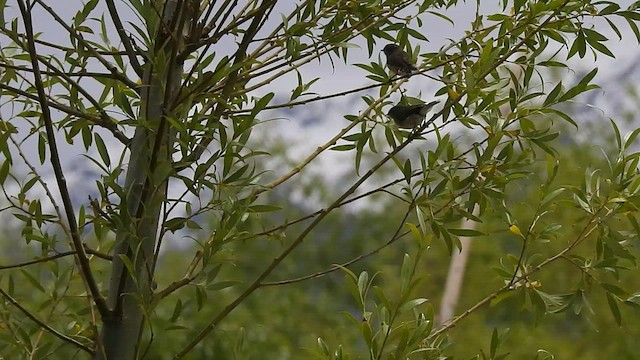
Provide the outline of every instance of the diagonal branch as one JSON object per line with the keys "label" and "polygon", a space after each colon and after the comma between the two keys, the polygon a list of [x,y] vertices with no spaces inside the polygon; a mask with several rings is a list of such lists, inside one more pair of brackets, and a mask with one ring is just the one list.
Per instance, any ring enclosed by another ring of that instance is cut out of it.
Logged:
{"label": "diagonal branch", "polygon": [[[388,241],[367,253],[358,256],[341,264],[333,265],[329,268],[318,272],[294,278],[284,280],[269,282],[264,282],[259,285],[262,287],[277,286],[300,282],[320,277],[340,269],[342,269],[376,254],[385,248],[391,245],[403,237],[410,233],[410,231],[400,232],[412,208],[415,204],[411,202],[409,208],[402,221],[400,226],[394,234]],[[466,193],[467,193],[471,190],[467,188],[462,190],[457,196],[452,196],[450,200],[432,214],[435,215],[446,209],[448,209],[455,200]],[[470,183],[467,187],[471,187]]]}
{"label": "diagonal branch", "polygon": [[[85,71],[85,69],[81,69],[83,70],[72,72],[64,72],[65,75],[75,77],[81,78],[85,77],[90,78],[104,78],[111,79],[113,74],[106,73]],[[0,63],[0,67],[21,71],[32,72],[32,69],[25,66],[14,65],[3,62],[4,63]],[[41,73],[50,76],[54,76],[58,74],[51,71],[41,70]],[[25,38],[22,36],[18,36],[15,38],[20,39]]]}
{"label": "diagonal branch", "polygon": [[33,0],[36,2],[46,10],[69,34],[101,63],[108,69],[115,79],[119,80],[133,90],[139,93],[139,86],[128,78],[102,56],[98,52],[95,48],[89,45],[82,36],[78,35],[76,31],[64,22],[52,8],[43,2],[43,0]]}
{"label": "diagonal branch", "polygon": [[408,208],[399,224],[399,225],[395,232],[388,241],[369,252],[358,256],[348,261],[341,264],[334,264],[329,269],[296,278],[285,280],[270,282],[265,282],[260,284],[259,287],[277,286],[300,282],[311,279],[317,278],[325,275],[340,269],[342,269],[371,256],[389,246],[409,233],[409,231],[401,232],[401,231],[413,208],[414,203],[410,203]]}
{"label": "diagonal branch", "polygon": [[113,0],[106,0],[106,4],[112,20],[113,21],[122,43],[125,48],[128,57],[135,72],[141,77],[143,72],[142,68],[136,57],[136,52],[133,47],[129,38],[126,33],[123,25],[120,19],[117,9]]}
{"label": "diagonal branch", "polygon": [[[63,112],[69,115],[75,116],[81,119],[84,119],[104,128],[108,130],[124,145],[129,146],[130,140],[121,130],[117,128],[117,124],[108,117],[108,122],[103,118],[82,112],[78,110],[56,102],[48,98],[48,104],[50,107]],[[6,90],[18,95],[34,100],[39,100],[38,96],[17,88],[15,88],[0,82],[0,89]]]}
{"label": "diagonal branch", "polygon": [[[72,250],[72,251],[61,252],[57,254],[20,263],[9,265],[0,265],[0,270],[3,270],[28,266],[49,261],[68,256],[72,255],[77,254],[77,251]],[[93,255],[102,259],[112,261],[113,257],[109,255],[101,253],[85,246],[86,253]]]}
{"label": "diagonal branch", "polygon": [[[259,27],[262,22],[263,18],[275,4],[276,0],[264,0],[256,12],[251,23],[248,27],[238,48],[234,55],[234,65],[242,64],[247,58],[247,49],[251,41],[259,29]],[[226,100],[233,95],[234,90],[238,85],[237,83],[242,69],[239,68],[229,74],[221,93],[221,100],[217,104],[205,127],[209,129],[213,127],[213,123],[218,122],[227,107]],[[207,135],[197,146],[193,153],[188,156],[188,159],[184,159],[179,162],[184,165],[175,170],[180,171],[187,167],[186,165],[199,158],[213,140],[213,136]]]}
{"label": "diagonal branch", "polygon": [[34,40],[33,28],[31,14],[23,0],[19,0],[18,3],[23,19],[27,37],[28,48],[35,79],[36,87],[40,104],[42,109],[42,119],[45,125],[50,153],[50,159],[55,175],[64,206],[67,219],[71,233],[72,241],[77,253],[77,258],[81,271],[83,277],[95,304],[99,312],[103,318],[107,318],[110,313],[104,298],[102,296],[92,272],[88,258],[83,246],[78,228],[73,206],[62,168],[56,142],[54,129],[47,97],[45,93],[42,79],[39,67],[39,63]]}
{"label": "diagonal branch", "polygon": [[[440,116],[444,113],[444,109],[434,115],[409,135],[408,138],[376,164],[327,208],[309,225],[301,233],[281,254],[277,256],[265,270],[249,285],[247,289],[221,311],[208,325],[204,327],[184,349],[174,356],[174,360],[181,359],[206,336],[230,313],[256,290],[260,287],[263,282],[288,255],[303,242],[308,234],[348,197],[352,194],[369,178],[388,161],[415,139]],[[553,14],[510,49],[505,55],[496,60],[494,65],[481,74],[478,78],[483,78],[509,58],[514,53],[519,50],[524,43],[534,35],[552,19]],[[272,183],[267,185],[266,189],[254,191],[251,195],[265,191],[280,184],[295,174],[322,151],[318,149],[286,175]],[[368,108],[349,126],[353,127],[363,119],[376,106],[387,97],[384,96],[370,104]],[[470,90],[465,88],[456,99],[452,99],[449,106],[461,99]],[[391,93],[399,88],[404,81],[400,81],[391,89]],[[330,142],[336,139],[335,136]]]}
{"label": "diagonal branch", "polygon": [[[21,305],[17,300],[12,297],[2,289],[0,287],[0,295],[17,308],[26,316],[34,322],[43,329],[61,340],[70,344],[90,354],[93,354],[93,350],[87,346],[68,336],[54,329],[44,322],[36,317],[35,315]],[[20,4],[22,0],[19,1]]]}
{"label": "diagonal branch", "polygon": [[[48,47],[66,52],[73,52],[77,51],[77,49],[49,42],[39,39],[34,39],[34,43]],[[117,56],[126,55],[126,52],[120,51],[111,51],[97,50],[97,53],[101,55],[112,56]],[[12,31],[6,28],[0,26],[0,32],[7,33],[12,33]],[[12,34],[21,38],[25,38],[25,35],[20,33]]]}
{"label": "diagonal branch", "polygon": [[[587,224],[573,242],[556,254],[546,259],[529,271],[516,278],[516,282],[526,279],[551,263],[562,258],[599,228],[599,224],[601,220],[596,217],[607,206],[603,205],[600,209],[593,213]],[[500,288],[476,303],[461,314],[451,319],[445,323],[429,335],[423,342],[424,343],[437,337],[449,329],[455,326],[462,320],[474,312],[481,307],[487,304],[504,292],[512,290],[513,286],[510,281]]]}
{"label": "diagonal branch", "polygon": [[[186,347],[173,357],[174,360],[183,358],[194,347],[201,341],[230,313],[256,290],[260,287],[262,283],[293,250],[303,243],[307,236],[316,226],[322,222],[327,215],[340,206],[340,204],[356,191],[360,186],[383,166],[388,161],[415,139],[419,133],[413,133],[405,141],[388,154],[357,181],[327,208],[309,225],[300,234],[282,253],[272,260],[271,264],[250,284],[248,288],[229,304],[203,328]],[[401,81],[396,84],[388,94],[372,102],[352,124],[347,127],[349,129],[357,125],[368,115],[370,111],[381,103],[388,96],[400,87],[403,82]],[[322,151],[316,151],[301,163],[306,165],[305,161],[309,161]],[[441,112],[434,115],[428,123],[432,122],[441,115]],[[292,170],[292,177],[296,172],[294,170],[302,168],[298,166]]]}

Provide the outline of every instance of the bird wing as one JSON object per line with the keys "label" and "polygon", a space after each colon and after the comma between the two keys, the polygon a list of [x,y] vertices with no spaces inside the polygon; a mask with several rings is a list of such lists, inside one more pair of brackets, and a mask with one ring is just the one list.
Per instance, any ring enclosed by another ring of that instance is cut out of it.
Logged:
{"label": "bird wing", "polygon": [[402,54],[402,60],[406,66],[412,70],[417,70],[417,68],[413,63],[408,53],[404,52]]}

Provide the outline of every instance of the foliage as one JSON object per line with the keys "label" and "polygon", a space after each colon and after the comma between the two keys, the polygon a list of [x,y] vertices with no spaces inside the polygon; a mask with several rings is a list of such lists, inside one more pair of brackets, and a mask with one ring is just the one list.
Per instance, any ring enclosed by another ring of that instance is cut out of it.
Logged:
{"label": "foliage", "polygon": [[[454,352],[467,320],[490,305],[503,319],[496,327],[517,323],[510,309],[524,309],[538,324],[563,312],[578,315],[607,308],[617,326],[624,326],[624,311],[638,309],[633,245],[638,236],[639,154],[632,149],[640,129],[623,136],[613,120],[615,148],[604,151],[604,166],[584,169],[580,176],[561,176],[573,162],[559,154],[559,127],[582,125],[562,107],[594,88],[597,69],[591,69],[572,85],[551,80],[547,69],[567,69],[566,58],[613,55],[601,30],[588,21],[600,18],[621,39],[621,22],[640,40],[638,8],[605,1],[501,1],[501,13],[476,16],[464,36],[428,53],[421,50],[423,23],[438,18],[447,20],[445,9],[458,5],[456,1],[303,1],[285,6],[273,0],[232,2],[105,0],[106,10],[95,0],[84,3],[70,20],[64,16],[67,6],[19,0],[1,2],[2,18],[0,151],[4,157],[0,170],[5,216],[20,229],[24,262],[11,258],[0,274],[3,355],[7,358],[90,355],[96,358],[293,357],[290,349],[251,349],[259,322],[267,325],[261,335],[281,338],[272,341],[299,347],[318,359],[436,359]],[[424,75],[439,87],[432,96],[441,98],[441,109],[412,131],[400,130],[385,120],[383,111],[398,100],[410,103],[420,100],[403,89],[410,76],[391,76],[379,59],[357,64],[371,84],[317,95],[310,65],[314,60],[338,68],[366,49],[370,57],[388,42],[398,42],[418,63],[418,76]],[[436,323],[434,297],[424,296],[426,275],[443,275],[442,270],[421,270],[435,249],[457,252],[462,236],[518,242],[493,254],[499,281],[481,279],[483,298],[464,300],[465,311],[441,324]],[[270,127],[269,117],[316,103],[325,104],[366,91],[359,106],[344,115],[343,127],[287,170],[273,164],[285,156],[264,145],[258,134]],[[336,184],[321,178],[309,179],[308,170],[328,153],[351,157],[355,174]],[[476,358],[499,359],[507,357],[505,330],[493,330]],[[317,183],[334,190],[293,210],[288,192]],[[76,188],[66,156],[81,154],[93,173]],[[392,209],[375,225],[369,212],[350,210],[379,202]],[[318,330],[291,316],[318,302],[323,309],[310,317]],[[339,325],[340,332],[326,330],[337,324],[328,315],[346,309],[349,322]],[[365,229],[345,235],[333,227],[348,220]],[[56,26],[68,39],[43,40],[49,26]],[[250,318],[262,305],[278,315]],[[462,218],[479,223],[476,229],[460,228]],[[467,137],[451,135],[457,127],[467,127]],[[279,299],[279,288],[293,289]],[[346,275],[346,282],[336,282],[336,274]],[[552,358],[547,352],[538,352],[538,358]],[[347,291],[355,301],[346,305]],[[562,267],[563,279],[553,276]]]}

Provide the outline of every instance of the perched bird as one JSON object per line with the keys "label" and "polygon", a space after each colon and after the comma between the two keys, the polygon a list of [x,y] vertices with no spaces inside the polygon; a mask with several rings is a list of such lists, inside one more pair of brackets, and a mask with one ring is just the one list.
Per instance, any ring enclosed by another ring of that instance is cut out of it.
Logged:
{"label": "perched bird", "polygon": [[388,113],[388,116],[392,118],[399,128],[410,129],[417,127],[423,122],[427,113],[440,101],[433,101],[427,104],[409,105],[396,105],[391,108]]}
{"label": "perched bird", "polygon": [[404,51],[396,44],[388,44],[381,50],[385,53],[387,60],[387,65],[391,72],[395,74],[402,75],[409,75],[413,73],[417,68],[412,62],[408,54]]}

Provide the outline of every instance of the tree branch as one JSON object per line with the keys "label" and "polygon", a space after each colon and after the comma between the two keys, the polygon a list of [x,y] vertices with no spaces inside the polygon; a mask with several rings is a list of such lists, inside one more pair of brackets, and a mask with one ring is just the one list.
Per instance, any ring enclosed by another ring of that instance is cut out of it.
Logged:
{"label": "tree branch", "polygon": [[142,77],[143,71],[141,66],[137,59],[136,55],[136,51],[134,50],[129,38],[126,33],[123,25],[120,19],[117,9],[113,0],[106,0],[106,4],[112,20],[122,43],[125,48],[128,57],[134,70],[138,75],[140,77]]}
{"label": "tree branch", "polygon": [[[110,131],[114,136],[117,139],[123,144],[129,147],[130,139],[118,129],[116,123],[111,121],[105,122],[103,118],[82,112],[78,110],[59,103],[47,97],[49,106],[70,115],[89,121],[94,124],[102,127]],[[0,82],[0,89],[6,90],[18,95],[34,100],[38,101],[38,96],[17,88],[15,88]]]}
{"label": "tree branch", "polygon": [[[68,256],[77,254],[77,251],[68,251],[49,256],[20,263],[9,265],[0,265],[0,270],[4,270],[14,268],[18,268],[36,264],[46,262],[60,258]],[[85,251],[89,254],[94,255],[105,260],[111,261],[113,259],[112,256],[98,252],[97,250],[92,249],[85,246]]]}
{"label": "tree branch", "polygon": [[392,244],[410,232],[409,230],[401,234],[400,233],[409,215],[413,209],[414,203],[410,203],[410,204],[393,236],[386,242],[368,253],[356,257],[348,261],[338,265],[334,265],[330,268],[326,270],[317,272],[312,274],[296,278],[286,280],[270,282],[265,282],[258,285],[261,287],[278,286],[300,282],[311,279],[320,277],[335,271],[349,266],[373,255]]}
{"label": "tree branch", "polygon": [[[21,304],[2,289],[0,287],[0,294],[9,302],[18,309],[26,316],[43,329],[61,340],[74,346],[88,353],[93,355],[93,350],[89,347],[66,335],[59,332],[48,325],[44,322],[39,319],[32,313],[21,305]],[[19,0],[20,4],[24,0]]]}
{"label": "tree branch", "polygon": [[[309,225],[305,228],[299,236],[279,255],[270,264],[249,286],[245,291],[240,294],[237,298],[228,305],[205,327],[198,333],[190,343],[186,345],[184,349],[174,356],[174,360],[181,359],[194,347],[216,327],[219,322],[223,319],[256,290],[261,284],[289,254],[306,239],[307,235],[330,213],[335,209],[348,197],[352,194],[369,178],[382,166],[416,138],[418,133],[413,133],[407,139],[376,164],[328,207]],[[360,116],[349,125],[349,129],[355,126],[367,116],[370,111],[377,106],[388,96],[394,91],[397,90],[402,82],[398,82],[389,94],[374,101],[364,110]],[[438,113],[433,116],[431,120],[427,122],[429,124],[442,114]],[[304,160],[307,161],[311,156]],[[314,154],[319,153],[317,150]]]}
{"label": "tree branch", "polygon": [[103,318],[109,317],[110,312],[105,301],[101,294],[96,281],[94,277],[79,234],[73,206],[64,175],[59,159],[59,155],[56,143],[54,130],[47,97],[45,93],[39,68],[39,63],[35,45],[34,38],[31,14],[23,0],[19,0],[18,3],[23,19],[27,37],[30,58],[34,72],[35,82],[39,100],[42,110],[42,119],[45,125],[50,153],[50,159],[56,178],[64,206],[74,246],[77,253],[76,259],[77,259],[81,269],[81,273],[97,308]]}
{"label": "tree branch", "polygon": [[[367,258],[377,253],[396,242],[398,240],[410,233],[410,231],[406,231],[400,234],[401,225],[391,238],[385,243],[365,254],[356,257],[348,261],[338,265],[334,265],[325,270],[296,278],[278,281],[261,283],[260,287],[278,286],[283,285],[300,282],[311,279],[320,277],[340,269],[345,268],[351,265]],[[446,209],[448,209],[453,201],[468,192],[466,188],[459,194],[451,197],[449,201],[433,213],[435,215]],[[402,224],[405,222],[412,208],[410,207],[403,219]],[[468,188],[471,185],[467,185]]]}
{"label": "tree branch", "polygon": [[[34,42],[37,44],[43,45],[48,47],[66,52],[73,52],[77,51],[77,49],[56,44],[39,39],[34,39]],[[110,51],[96,50],[98,54],[103,55],[112,56],[127,55],[127,52],[117,51]],[[8,34],[12,32],[5,28],[0,27],[0,31]],[[18,33],[16,34],[12,34],[24,39],[25,35]],[[143,54],[138,54],[141,55]]]}
{"label": "tree branch", "polygon": [[[548,258],[539,264],[529,272],[524,273],[518,277],[516,282],[518,282],[529,277],[540,270],[547,265],[563,257],[585,239],[598,229],[598,225],[599,221],[596,220],[596,215],[605,208],[604,204],[598,211],[594,212],[589,221],[583,230],[570,245],[555,255]],[[499,289],[478,302],[456,317],[447,322],[429,335],[425,340],[425,342],[433,339],[454,326],[469,315],[488,303],[499,295],[506,291],[512,290],[513,286],[510,281]],[[594,225],[589,228],[593,223]]]}
{"label": "tree branch", "polygon": [[[245,33],[241,42],[237,50],[234,55],[234,65],[241,64],[246,58],[246,51],[251,40],[257,32],[263,16],[275,5],[276,0],[264,0],[261,6],[257,9],[252,21]],[[212,128],[214,122],[218,122],[220,118],[227,106],[226,101],[233,93],[234,88],[238,85],[237,82],[241,69],[239,68],[229,74],[222,89],[221,98],[226,100],[218,102],[215,109],[206,124],[205,128]],[[179,171],[187,167],[186,165],[199,158],[214,138],[211,136],[207,136],[201,140],[201,142],[187,159],[182,160],[178,163],[183,164],[177,171]]]}
{"label": "tree branch", "polygon": [[83,37],[77,34],[75,30],[67,25],[50,6],[46,5],[42,0],[33,0],[36,2],[46,10],[67,32],[101,63],[108,69],[115,79],[119,80],[133,90],[139,93],[138,85],[129,79],[114,66],[105,59],[91,46],[85,41]]}

